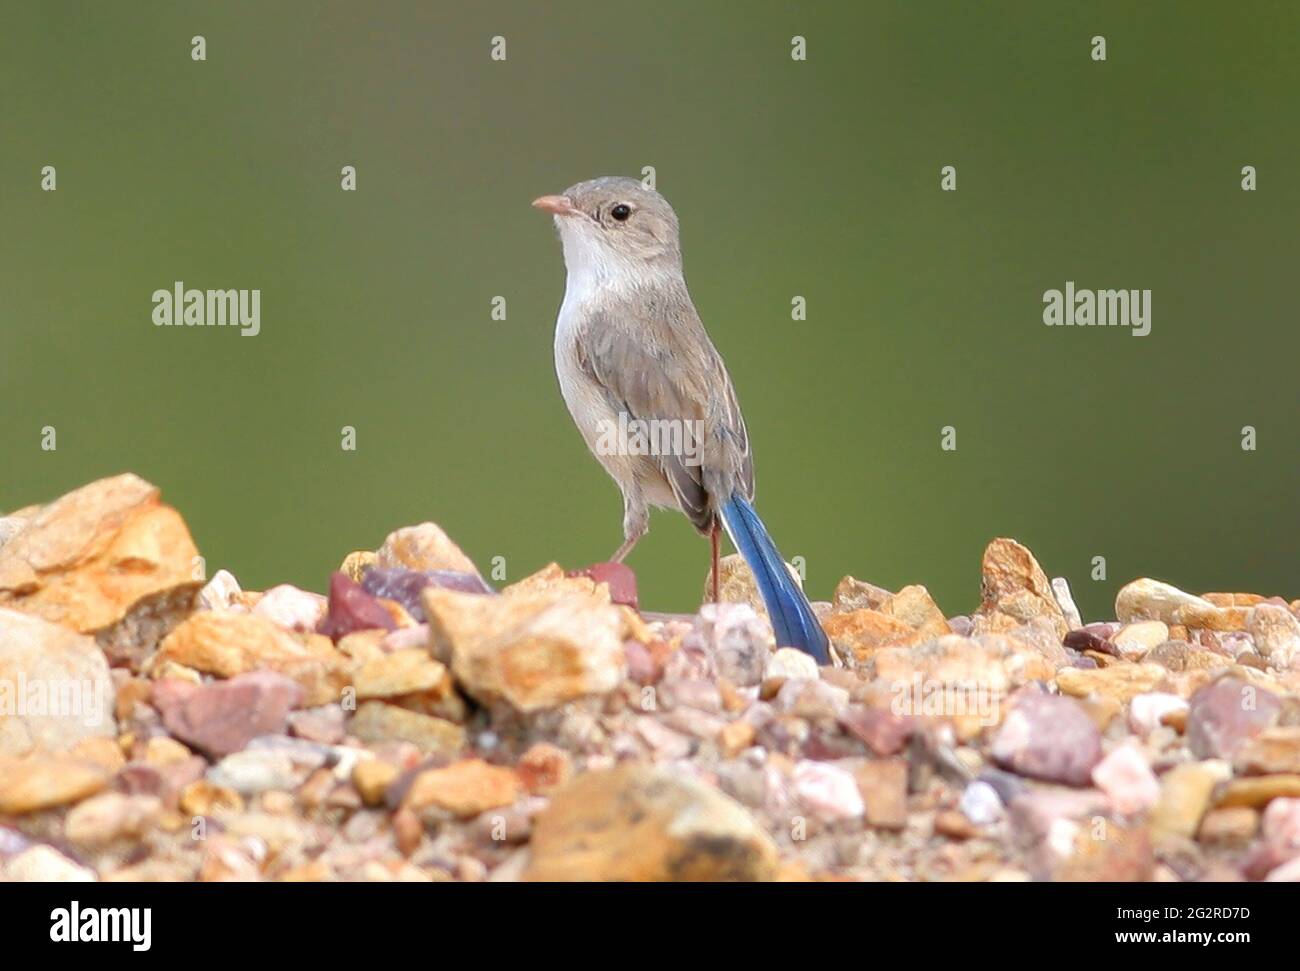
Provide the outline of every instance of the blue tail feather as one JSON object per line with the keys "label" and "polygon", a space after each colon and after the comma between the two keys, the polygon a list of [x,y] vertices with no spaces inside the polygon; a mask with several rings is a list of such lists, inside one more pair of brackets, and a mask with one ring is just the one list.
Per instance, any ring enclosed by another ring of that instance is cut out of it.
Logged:
{"label": "blue tail feather", "polygon": [[721,519],[733,543],[745,559],[754,575],[769,615],[778,647],[795,647],[809,654],[822,666],[830,663],[829,642],[806,597],[786,568],[785,563],[753,507],[747,499],[737,494],[721,506]]}

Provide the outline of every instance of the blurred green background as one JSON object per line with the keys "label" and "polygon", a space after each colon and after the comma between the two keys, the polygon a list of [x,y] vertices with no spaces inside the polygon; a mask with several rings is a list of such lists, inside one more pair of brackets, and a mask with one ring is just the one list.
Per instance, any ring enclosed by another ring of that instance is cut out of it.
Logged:
{"label": "blurred green background", "polygon": [[[811,594],[825,598],[845,572],[891,587],[923,581],[950,614],[976,606],[983,545],[1004,534],[1030,545],[1050,574],[1070,577],[1086,619],[1109,614],[1118,584],[1149,574],[1197,591],[1225,589],[1300,596],[1296,566],[1297,396],[1296,265],[1299,203],[1300,3],[916,3],[87,3],[3,1],[0,62],[0,509],[47,500],[96,477],[131,469],[155,482],[186,517],[211,571],[226,566],[250,589],[288,580],[317,590],[348,550],[375,547],[392,528],[432,518],[486,569],[501,555],[513,580],[555,558],[570,568],[609,556],[622,537],[620,497],[574,431],[554,378],[551,343],[564,272],[552,225],[528,201],[598,174],[635,175],[649,164],[682,219],[688,281],[705,322],[731,368],[756,449],[758,505],[786,557],[805,557]],[[632,559],[647,607],[690,610],[702,592],[708,548],[680,516],[660,513]],[[152,326],[151,293],[179,279],[194,287],[262,289],[262,332]],[[1069,280],[1081,287],[1152,289],[1153,333],[1043,326],[1042,293]],[[940,192],[940,166],[958,166],[958,192]],[[57,166],[57,192],[38,190],[44,164]],[[344,164],[358,167],[358,192],[339,189]],[[1240,190],[1244,164],[1258,167],[1259,191]],[[1241,451],[1241,426],[1258,428],[1258,451]],[[957,452],[940,450],[942,426],[957,427]],[[794,34],[807,37],[808,61],[790,60]],[[1107,62],[1089,58],[1094,34],[1107,37]],[[507,61],[489,59],[492,36],[507,38]],[[808,320],[789,319],[793,295],[807,298]],[[189,58],[194,34],[206,36],[207,62]],[[57,428],[57,452],[40,450],[44,425]],[[340,449],[343,425],[357,428],[357,451]],[[490,319],[493,296],[507,298],[508,320]],[[1090,579],[1092,557],[1106,556],[1107,580]]]}

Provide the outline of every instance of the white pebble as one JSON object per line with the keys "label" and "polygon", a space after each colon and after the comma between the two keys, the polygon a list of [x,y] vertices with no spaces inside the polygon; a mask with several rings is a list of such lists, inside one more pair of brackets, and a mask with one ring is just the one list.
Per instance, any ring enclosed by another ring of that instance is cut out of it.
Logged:
{"label": "white pebble", "polygon": [[303,632],[314,631],[327,609],[327,599],[315,593],[305,591],[288,584],[281,584],[265,592],[253,609],[253,614],[265,617],[286,630]]}
{"label": "white pebble", "polygon": [[239,583],[229,571],[222,569],[215,574],[200,591],[198,597],[199,609],[215,611],[228,611],[234,609],[234,599],[242,592]]}
{"label": "white pebble", "polygon": [[997,792],[988,782],[976,781],[966,786],[959,801],[959,809],[971,823],[978,826],[990,825],[1002,817],[1005,809]]}
{"label": "white pebble", "polygon": [[1130,703],[1129,716],[1130,727],[1135,732],[1144,736],[1149,735],[1161,726],[1162,720],[1172,713],[1189,710],[1189,705],[1187,701],[1173,694],[1160,692],[1137,694]]}
{"label": "white pebble", "polygon": [[70,882],[96,882],[98,878],[94,871],[75,863],[48,845],[42,844],[30,848],[15,856],[5,864],[0,864],[0,879],[15,882],[61,883]]}
{"label": "white pebble", "polygon": [[828,763],[809,760],[804,760],[797,763],[794,769],[793,780],[795,793],[801,805],[826,820],[837,820],[861,817],[865,811],[865,806],[854,776],[846,770]]}
{"label": "white pebble", "polygon": [[795,648],[783,647],[774,652],[767,662],[764,678],[805,679],[819,679],[819,673],[815,660],[809,655]]}

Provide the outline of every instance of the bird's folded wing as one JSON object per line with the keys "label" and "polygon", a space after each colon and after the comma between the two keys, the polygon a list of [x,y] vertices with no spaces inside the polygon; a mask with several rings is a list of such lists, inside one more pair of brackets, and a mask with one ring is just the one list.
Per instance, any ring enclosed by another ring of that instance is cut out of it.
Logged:
{"label": "bird's folded wing", "polygon": [[[688,302],[685,309],[642,315],[614,310],[590,316],[579,344],[579,364],[608,395],[613,409],[646,423],[654,420],[680,422],[692,445],[685,453],[655,456],[683,512],[703,531],[711,525],[717,504],[730,497],[722,494],[711,504],[710,491],[738,489],[752,496],[752,463],[745,425],[726,368]],[[693,437],[701,429],[703,440]]]}

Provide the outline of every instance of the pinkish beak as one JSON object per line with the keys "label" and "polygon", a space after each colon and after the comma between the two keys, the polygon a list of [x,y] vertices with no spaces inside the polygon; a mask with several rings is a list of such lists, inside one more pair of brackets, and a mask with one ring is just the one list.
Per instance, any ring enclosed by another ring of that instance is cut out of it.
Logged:
{"label": "pinkish beak", "polygon": [[571,199],[562,195],[547,195],[536,199],[530,204],[535,208],[559,216],[580,214],[580,210],[575,208]]}

